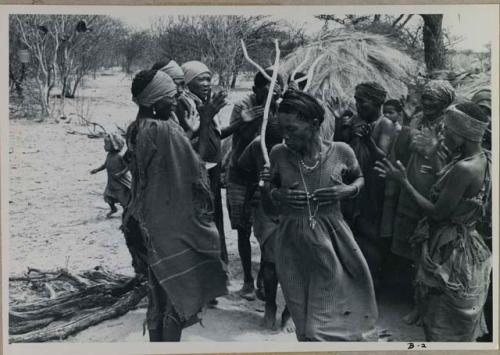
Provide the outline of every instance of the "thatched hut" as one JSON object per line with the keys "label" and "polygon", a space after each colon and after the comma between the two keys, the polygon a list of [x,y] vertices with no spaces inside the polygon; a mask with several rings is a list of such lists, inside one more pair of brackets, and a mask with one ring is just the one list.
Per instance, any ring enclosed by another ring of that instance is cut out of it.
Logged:
{"label": "thatched hut", "polygon": [[351,99],[353,95],[355,86],[359,83],[365,81],[376,81],[386,88],[390,97],[398,98],[408,92],[407,83],[413,81],[423,66],[414,60],[410,56],[396,48],[386,36],[361,32],[343,31],[328,32],[319,40],[296,50],[285,58],[281,68],[289,75],[305,59],[307,52],[312,51],[302,71],[308,71],[315,60],[321,57],[314,68],[313,79],[309,92],[317,97],[324,98],[333,95],[345,100]]}
{"label": "thatched hut", "polygon": [[[307,73],[312,69],[312,81],[308,92],[324,101],[331,97],[338,97],[344,105],[354,108],[354,90],[357,84],[366,81],[375,81],[382,85],[388,91],[388,98],[398,98],[408,94],[408,85],[414,82],[420,71],[424,70],[422,65],[400,50],[385,36],[362,32],[354,32],[346,30],[325,33],[319,40],[297,49],[283,60],[281,67],[287,76],[292,74],[295,69],[307,58],[301,71]],[[334,122],[328,116],[323,131],[324,136],[332,136]]]}
{"label": "thatched hut", "polygon": [[[396,47],[389,38],[382,35],[344,30],[338,30],[324,34],[319,40],[297,49],[282,60],[280,70],[286,80],[299,65],[303,64],[302,72],[308,73],[314,62],[317,62],[312,69],[312,80],[308,92],[325,102],[329,97],[338,97],[344,107],[349,107],[354,113],[354,90],[356,85],[365,81],[376,81],[386,88],[388,92],[388,98],[398,98],[408,94],[408,86],[414,82],[420,71],[424,72],[424,66]],[[334,121],[332,113],[326,110],[326,117],[322,127],[322,136],[328,139],[332,139],[334,131]],[[226,139],[223,144],[223,149],[225,157],[224,162],[229,161],[230,139]]]}

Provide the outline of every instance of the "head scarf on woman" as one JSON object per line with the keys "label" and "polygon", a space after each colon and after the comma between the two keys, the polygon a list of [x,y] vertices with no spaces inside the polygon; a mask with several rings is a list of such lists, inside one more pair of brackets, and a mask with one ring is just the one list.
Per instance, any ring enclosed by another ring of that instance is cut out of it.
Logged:
{"label": "head scarf on woman", "polygon": [[194,79],[202,74],[209,73],[211,73],[210,69],[203,63],[198,61],[190,61],[183,64],[182,63],[181,69],[182,69],[184,73],[184,77],[186,85],[188,84]]}
{"label": "head scarf on woman", "polygon": [[177,87],[175,83],[169,75],[162,71],[157,71],[154,77],[149,83],[137,96],[133,97],[133,101],[140,106],[150,107],[156,102],[166,97],[175,97],[177,91]]}
{"label": "head scarf on woman", "polygon": [[178,64],[178,63],[173,60],[171,60],[164,66],[159,69],[159,70],[164,72],[170,76],[173,80],[184,80],[184,73],[182,69]]}
{"label": "head scarf on woman", "polygon": [[445,112],[446,125],[447,129],[448,129],[459,136],[468,141],[478,143],[482,141],[483,137],[488,125],[488,121],[481,121],[460,110],[456,106],[452,106]]}
{"label": "head scarf on woman", "polygon": [[442,80],[430,80],[424,87],[422,92],[422,96],[427,96],[432,97],[437,100],[441,102],[443,107],[448,107],[455,99],[455,90],[448,81]]}

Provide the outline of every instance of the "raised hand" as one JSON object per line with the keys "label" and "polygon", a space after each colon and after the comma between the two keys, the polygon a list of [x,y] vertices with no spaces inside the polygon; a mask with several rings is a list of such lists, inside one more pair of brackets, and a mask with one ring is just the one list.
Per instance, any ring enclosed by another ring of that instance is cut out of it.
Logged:
{"label": "raised hand", "polygon": [[251,108],[242,110],[241,115],[243,122],[251,122],[255,120],[261,119],[263,118],[264,108],[263,106],[256,106]]}
{"label": "raised hand", "polygon": [[293,81],[291,81],[288,86],[288,90],[291,90],[300,91],[299,87],[297,82]]}
{"label": "raised hand", "polygon": [[227,105],[226,99],[227,95],[227,91],[221,91],[212,96],[211,90],[207,96],[208,98],[206,102],[198,108],[198,109],[202,115],[209,119],[213,118],[223,107]]}
{"label": "raised hand", "polygon": [[332,113],[334,115],[335,119],[340,119],[345,111],[338,97],[334,97],[332,96],[326,101],[327,106]]}

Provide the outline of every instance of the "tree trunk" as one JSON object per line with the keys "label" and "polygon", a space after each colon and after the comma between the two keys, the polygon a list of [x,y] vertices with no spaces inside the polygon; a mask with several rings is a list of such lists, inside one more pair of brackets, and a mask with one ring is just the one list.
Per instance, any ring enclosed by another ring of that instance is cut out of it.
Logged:
{"label": "tree trunk", "polygon": [[421,15],[424,21],[423,33],[424,51],[425,61],[428,73],[437,70],[445,68],[445,54],[442,29],[442,23],[443,15]]}
{"label": "tree trunk", "polygon": [[380,21],[380,19],[381,15],[374,15],[373,23],[379,23]]}
{"label": "tree trunk", "polygon": [[239,72],[239,68],[236,68],[233,73],[232,76],[231,83],[230,87],[232,88],[230,89],[234,89],[236,85],[237,79]]}
{"label": "tree trunk", "polygon": [[[78,75],[77,78],[76,78],[70,94],[71,94],[71,98],[74,98],[76,94],[77,89],[80,83],[83,78],[83,75]],[[94,74],[95,76],[95,73]]]}

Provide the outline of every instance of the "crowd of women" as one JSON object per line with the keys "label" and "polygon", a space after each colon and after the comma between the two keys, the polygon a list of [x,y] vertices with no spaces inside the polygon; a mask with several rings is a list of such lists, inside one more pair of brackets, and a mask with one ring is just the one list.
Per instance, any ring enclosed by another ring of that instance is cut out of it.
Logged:
{"label": "crowd of women", "polygon": [[[205,64],[193,60],[180,66],[171,59],[138,73],[132,82],[132,98],[139,108],[136,119],[128,128],[126,138],[127,149],[122,164],[114,163],[115,184],[108,181],[107,202],[120,202],[120,186],[131,186],[129,198],[124,203],[123,228],[136,273],[147,279],[149,289],[147,319],[150,341],[180,341],[182,329],[199,321],[204,307],[217,305],[217,297],[227,294],[227,262],[221,197],[222,139],[233,137],[226,177],[227,205],[232,228],[236,230],[244,280],[239,296],[251,300],[259,297],[265,301],[264,325],[275,328],[277,284],[281,285],[286,303],[280,322],[283,327],[292,319],[298,341],[362,341],[370,338],[378,318],[376,291],[383,284],[411,289],[414,310],[404,319],[422,326],[428,341],[474,341],[491,331],[490,251],[491,221],[490,134],[490,92],[484,89],[470,101],[456,99],[453,87],[447,81],[429,80],[421,93],[420,110],[408,115],[401,101],[388,98],[385,88],[374,82],[358,83],[355,92],[356,112],[339,112],[335,100],[325,103],[302,91],[306,82],[286,81],[279,75],[273,90],[265,138],[259,136],[273,69],[255,75],[252,92],[233,107],[229,125],[223,128],[218,112],[227,104],[225,91],[212,92],[212,73]],[[252,273],[250,237],[252,230],[261,247],[260,270],[255,283]],[[335,116],[335,136],[326,138],[320,133],[327,109]],[[109,153],[106,164],[111,165],[121,147],[109,138],[106,146]],[[270,169],[265,166],[261,138],[270,155]],[[124,179],[124,168],[131,171],[131,182]]]}

